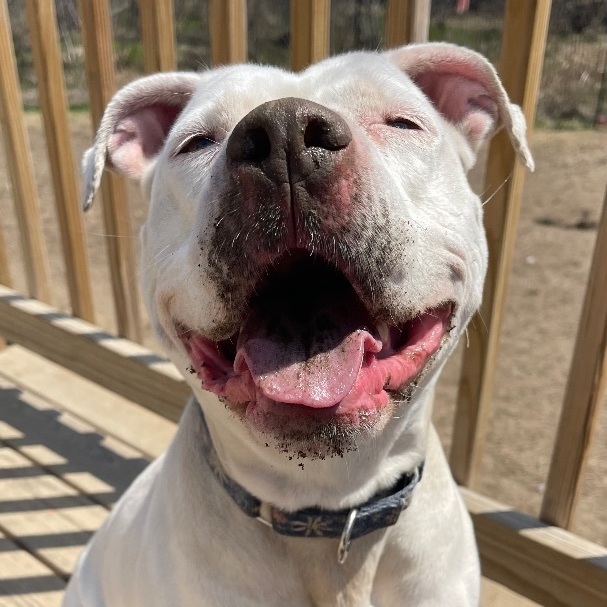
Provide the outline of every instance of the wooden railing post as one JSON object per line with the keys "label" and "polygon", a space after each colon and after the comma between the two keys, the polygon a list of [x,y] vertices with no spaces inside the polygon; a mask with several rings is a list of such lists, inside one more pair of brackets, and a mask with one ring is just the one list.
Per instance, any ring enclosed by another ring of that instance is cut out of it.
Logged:
{"label": "wooden railing post", "polygon": [[[472,487],[476,485],[489,417],[502,319],[518,221],[525,169],[518,163],[507,135],[503,130],[491,142],[485,180],[485,191],[495,191],[490,204],[485,207],[485,226],[489,249],[489,268],[485,284],[483,302],[480,312],[471,323],[468,332],[469,346],[465,352],[459,388],[450,459],[453,475],[459,483]],[[551,0],[507,0],[499,69],[503,83],[512,101],[521,105],[526,117],[529,128],[533,128],[551,5]]]}
{"label": "wooden railing post", "polygon": [[[0,285],[0,335],[5,335],[10,342],[18,343],[50,360],[123,396],[174,421],[178,420],[191,391],[180,373],[174,365],[138,344],[103,332],[99,327],[78,319],[70,318],[47,304],[22,297],[13,291]],[[96,403],[88,403],[93,408]]]}
{"label": "wooden railing post", "polygon": [[589,454],[593,430],[598,418],[599,407],[607,384],[607,195],[606,191],[585,298],[565,394],[564,402],[556,438],[540,516],[547,523],[569,528],[579,496],[581,482]]}
{"label": "wooden railing post", "polygon": [[330,15],[330,0],[291,0],[291,70],[296,71],[302,70],[307,66],[328,56],[329,50]]}
{"label": "wooden railing post", "polygon": [[392,48],[410,43],[424,42],[428,40],[431,8],[431,0],[388,0],[385,29],[385,48]]}
{"label": "wooden railing post", "polygon": [[[0,71],[0,119],[8,166],[12,187],[29,296],[48,302],[51,300],[48,281],[49,267],[40,214],[38,197],[35,184],[33,163],[22,109],[22,102],[7,4],[6,0],[0,0],[0,55],[3,59]],[[1,277],[0,281],[9,280],[8,260],[4,259],[5,267],[0,269]]]}
{"label": "wooden railing post", "polygon": [[213,66],[246,62],[248,57],[247,31],[247,5],[246,0],[209,0],[209,20],[211,47],[211,58]]}
{"label": "wooden railing post", "polygon": [[174,19],[173,0],[139,0],[140,27],[144,54],[144,68],[147,73],[175,70],[177,64],[175,52],[174,29]]}
{"label": "wooden railing post", "polygon": [[[4,238],[4,233],[2,225],[0,223],[0,286],[12,288],[12,282],[8,260],[8,256],[6,244]],[[6,347],[6,341],[0,332],[0,351]]]}
{"label": "wooden railing post", "polygon": [[0,285],[3,285],[12,288],[12,281],[8,259],[8,254],[6,244],[4,237],[4,231],[2,226],[0,223]]}
{"label": "wooden railing post", "polygon": [[67,279],[73,314],[88,321],[94,321],[93,303],[87,250],[79,199],[79,191],[69,129],[68,107],[54,4],[46,0],[26,0],[25,4],[39,92],[40,106],[44,122],[45,135],[54,188],[56,208],[60,226]]}
{"label": "wooden railing post", "polygon": [[[126,205],[127,197],[124,183],[117,177],[106,172],[102,178],[101,191],[103,206],[104,225],[107,235],[107,243],[110,265],[113,295],[119,335],[140,341],[142,333],[137,286],[137,272],[133,248],[133,238],[129,211]],[[94,130],[97,129],[105,108],[116,89],[109,4],[106,0],[78,0],[79,13],[81,18],[90,104]]]}

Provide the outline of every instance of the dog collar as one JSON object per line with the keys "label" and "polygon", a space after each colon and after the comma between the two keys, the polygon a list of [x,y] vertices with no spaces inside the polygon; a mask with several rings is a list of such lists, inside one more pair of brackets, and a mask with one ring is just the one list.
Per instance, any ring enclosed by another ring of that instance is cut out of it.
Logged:
{"label": "dog collar", "polygon": [[411,472],[402,476],[393,487],[376,493],[371,499],[354,508],[339,510],[327,510],[314,507],[288,512],[260,500],[251,494],[225,472],[214,447],[200,407],[198,406],[201,415],[202,439],[202,447],[208,463],[215,477],[236,504],[246,515],[255,519],[282,535],[300,537],[340,538],[337,557],[340,564],[346,561],[351,541],[376,530],[394,525],[403,511],[410,505],[414,488],[422,478],[423,462]]}

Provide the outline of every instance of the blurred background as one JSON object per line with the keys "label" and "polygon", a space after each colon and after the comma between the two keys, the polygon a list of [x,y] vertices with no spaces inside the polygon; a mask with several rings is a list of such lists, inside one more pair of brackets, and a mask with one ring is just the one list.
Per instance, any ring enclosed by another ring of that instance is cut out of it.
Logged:
{"label": "blurred background", "polygon": [[[607,123],[607,2],[603,0],[554,0],[537,117],[538,126],[562,128],[586,128]],[[460,15],[456,13],[454,0],[432,0],[430,40],[443,40],[465,45],[481,52],[495,63],[499,53],[504,7],[504,0],[470,0],[468,10]],[[332,54],[358,49],[378,49],[383,45],[387,0],[332,0],[330,46]],[[249,61],[289,67],[289,1],[248,0]],[[208,2],[204,0],[174,0],[178,63],[179,69],[196,70],[210,65],[210,46],[208,36]],[[87,99],[80,25],[75,0],[56,0],[56,6],[62,44],[70,105],[75,109],[86,106]],[[114,48],[120,80],[129,80],[135,75],[143,72],[143,46],[141,41],[137,0],[112,0]],[[22,0],[8,0],[25,106],[36,107],[35,77]]]}

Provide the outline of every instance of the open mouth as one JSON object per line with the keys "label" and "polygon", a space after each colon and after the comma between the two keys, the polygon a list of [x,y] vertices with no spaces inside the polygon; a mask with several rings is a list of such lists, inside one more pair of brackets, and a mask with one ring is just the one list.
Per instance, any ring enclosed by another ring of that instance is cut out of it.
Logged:
{"label": "open mouth", "polygon": [[231,406],[245,406],[247,417],[259,418],[260,412],[286,412],[347,417],[351,424],[360,421],[361,415],[376,412],[388,404],[391,393],[403,395],[425,371],[449,331],[455,304],[447,302],[393,325],[373,318],[344,274],[324,261],[309,256],[288,258],[284,263],[275,265],[251,298],[248,311],[238,331],[228,339],[214,342],[192,329],[178,325],[177,329],[191,362],[191,371],[200,379],[203,388],[216,394]]}

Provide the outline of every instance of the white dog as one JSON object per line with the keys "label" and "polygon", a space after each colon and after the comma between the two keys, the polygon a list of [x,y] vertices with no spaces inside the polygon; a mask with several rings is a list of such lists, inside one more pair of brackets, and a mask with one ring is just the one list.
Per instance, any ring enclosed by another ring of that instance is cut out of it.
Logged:
{"label": "white dog", "polygon": [[65,607],[425,606],[453,607],[478,605],[479,563],[470,521],[430,422],[432,391],[439,371],[480,302],[487,257],[480,202],[465,180],[481,142],[503,125],[523,163],[532,168],[523,115],[509,100],[491,65],[477,53],[448,44],[419,44],[384,53],[354,53],[325,60],[297,75],[269,67],[237,65],[201,73],[169,73],[142,78],[121,90],[107,107],[94,146],[85,156],[85,207],[91,204],[105,164],[139,181],[151,207],[142,235],[142,279],[155,333],[195,392],[170,449],[137,479],[83,554],[66,594]]}

